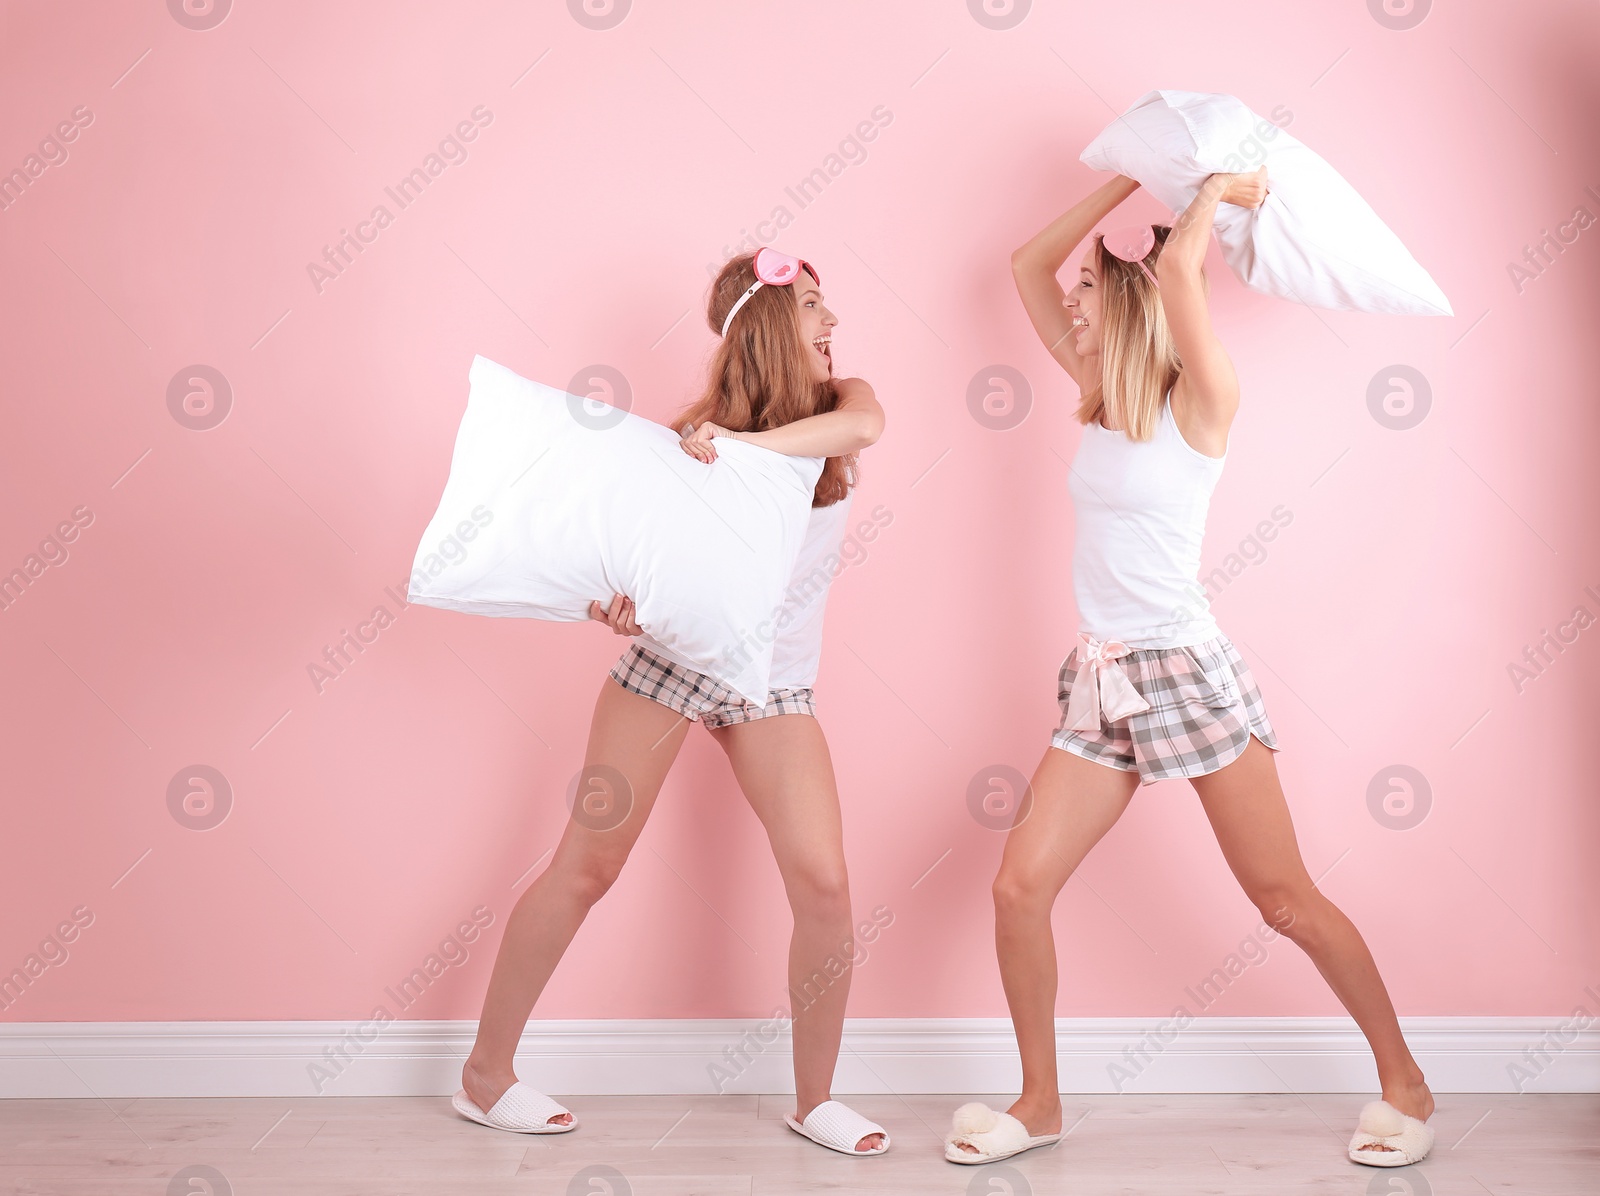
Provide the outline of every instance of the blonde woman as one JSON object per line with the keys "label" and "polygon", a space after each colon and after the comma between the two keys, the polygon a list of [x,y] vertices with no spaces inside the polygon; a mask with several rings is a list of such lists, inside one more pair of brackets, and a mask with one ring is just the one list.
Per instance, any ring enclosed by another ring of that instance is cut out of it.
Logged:
{"label": "blonde woman", "polygon": [[1004,1114],[974,1102],[956,1110],[945,1156],[956,1163],[983,1163],[1059,1140],[1062,1122],[1054,1029],[1057,967],[1051,928],[1052,903],[1081,861],[1118,819],[1139,785],[1174,776],[1190,780],[1232,872],[1266,922],[1305,951],[1359,1026],[1374,1053],[1383,1098],[1363,1108],[1348,1157],[1377,1167],[1416,1163],[1432,1146],[1433,1097],[1406,1043],[1370,952],[1352,922],[1315,887],[1303,863],[1275,765],[1276,738],[1251,671],[1212,616],[1197,574],[1208,502],[1224,463],[1240,390],[1232,363],[1211,326],[1203,264],[1218,202],[1258,207],[1266,193],[1265,169],[1250,175],[1213,175],[1174,226],[1139,226],[1093,237],[1066,292],[1056,274],[1096,225],[1139,186],[1121,175],[1099,188],[1012,254],[1013,276],[1031,322],[1052,356],[1078,385],[1083,436],[1068,478],[1077,523],[1072,576],[1082,628],[1058,678],[1062,720],[1032,778],[1030,794],[1007,838],[994,890],[998,960],[1022,1060],[1023,1092]]}
{"label": "blonde woman", "polygon": [[[705,317],[720,340],[702,397],[677,419],[683,450],[715,469],[717,438],[735,437],[786,455],[826,457],[789,593],[777,617],[768,703],[757,707],[652,641],[635,621],[632,600],[620,595],[590,615],[636,641],[600,683],[574,809],[550,863],[516,903],[504,931],[455,1108],[461,1115],[494,1128],[525,1133],[562,1133],[578,1127],[569,1109],[515,1076],[514,1053],[532,1008],[590,909],[613,885],[636,841],[693,721],[701,721],[726,754],[740,787],[766,829],[794,916],[788,971],[797,1108],[788,1126],[819,1144],[848,1155],[883,1154],[890,1144],[884,1129],[831,1097],[854,950],[839,801],[827,744],[816,718],[812,687],[820,654],[824,605],[849,513],[856,455],[879,437],[885,417],[871,387],[861,379],[833,377],[831,341],[837,317],[825,306],[814,266],[766,247],[728,261],[713,284]],[[607,814],[596,819],[586,810],[588,793],[603,794]]]}

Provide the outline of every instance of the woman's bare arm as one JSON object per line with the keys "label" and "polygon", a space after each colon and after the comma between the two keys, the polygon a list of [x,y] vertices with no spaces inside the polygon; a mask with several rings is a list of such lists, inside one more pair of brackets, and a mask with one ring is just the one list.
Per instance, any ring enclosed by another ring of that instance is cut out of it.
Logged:
{"label": "woman's bare arm", "polygon": [[1212,231],[1216,206],[1223,201],[1251,207],[1259,206],[1266,193],[1265,167],[1252,174],[1213,174],[1205,181],[1193,202],[1176,220],[1157,260],[1156,271],[1164,313],[1183,366],[1179,387],[1175,387],[1173,413],[1190,442],[1210,455],[1220,456],[1225,448],[1228,431],[1239,404],[1239,386],[1234,367],[1212,326],[1201,274]]}
{"label": "woman's bare arm", "polygon": [[876,442],[884,428],[885,416],[871,386],[860,378],[837,379],[839,402],[834,410],[795,421],[781,427],[755,432],[735,432],[707,422],[696,428],[681,443],[685,450],[704,462],[715,460],[714,439],[728,437],[759,445],[784,455],[826,457],[842,456],[857,452]]}
{"label": "woman's bare arm", "polygon": [[1056,275],[1068,257],[1103,218],[1138,188],[1138,182],[1119,174],[1079,202],[1012,254],[1012,269],[1019,295],[1039,338],[1058,363],[1081,385],[1079,371],[1082,361],[1071,342],[1072,323],[1063,306],[1066,296]]}

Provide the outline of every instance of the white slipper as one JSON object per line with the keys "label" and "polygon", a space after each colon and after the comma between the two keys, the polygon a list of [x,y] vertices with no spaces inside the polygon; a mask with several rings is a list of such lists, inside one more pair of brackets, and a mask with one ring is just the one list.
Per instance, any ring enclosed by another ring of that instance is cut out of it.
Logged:
{"label": "white slipper", "polygon": [[[1397,1167],[1417,1163],[1427,1156],[1435,1141],[1434,1129],[1425,1122],[1403,1113],[1385,1101],[1378,1100],[1363,1106],[1356,1131],[1350,1143],[1349,1158],[1357,1163],[1382,1167]],[[1389,1146],[1390,1150],[1370,1149],[1374,1144]]]}
{"label": "white slipper", "polygon": [[578,1128],[576,1119],[568,1123],[550,1123],[550,1118],[570,1111],[552,1098],[516,1080],[486,1114],[461,1089],[452,1099],[453,1108],[464,1117],[489,1127],[520,1133],[562,1133]]}
{"label": "white slipper", "polygon": [[[959,1107],[953,1114],[951,1131],[945,1135],[945,1156],[948,1161],[963,1164],[980,1164],[1004,1159],[1036,1147],[1054,1144],[1060,1140],[1061,1133],[1033,1136],[1019,1119],[1007,1112],[999,1112],[980,1102],[972,1102]],[[963,1142],[978,1148],[976,1153],[961,1150],[957,1144]]]}
{"label": "white slipper", "polygon": [[[803,1123],[786,1114],[784,1119],[789,1128],[823,1146],[841,1153],[858,1156],[876,1155],[884,1153],[890,1145],[890,1138],[882,1127],[836,1100],[828,1100],[816,1106],[806,1117]],[[878,1148],[863,1151],[856,1149],[857,1143],[863,1138],[873,1134],[883,1135],[883,1142]]]}

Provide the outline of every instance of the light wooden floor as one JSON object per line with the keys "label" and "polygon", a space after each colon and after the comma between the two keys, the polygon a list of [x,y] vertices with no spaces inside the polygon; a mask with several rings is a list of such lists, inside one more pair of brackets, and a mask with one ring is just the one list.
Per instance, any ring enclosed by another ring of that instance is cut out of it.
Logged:
{"label": "light wooden floor", "polygon": [[[1379,1171],[1350,1163],[1343,1154],[1363,1097],[1316,1095],[1065,1097],[1067,1135],[1058,1146],[982,1167],[959,1167],[943,1161],[939,1139],[962,1096],[867,1096],[842,1098],[891,1132],[894,1146],[882,1157],[851,1159],[814,1145],[784,1127],[792,1096],[590,1097],[567,1099],[582,1125],[569,1134],[541,1138],[494,1131],[458,1118],[444,1098],[0,1100],[0,1191],[30,1196],[120,1193],[411,1196],[542,1194],[557,1196],[660,1196],[842,1192],[1025,1196],[1147,1193],[1180,1196],[1327,1193],[1343,1196],[1593,1196],[1600,1191],[1600,1095],[1444,1095],[1433,1119],[1438,1141],[1431,1157],[1417,1168]],[[193,1165],[215,1167],[225,1182],[189,1183],[179,1172]]]}

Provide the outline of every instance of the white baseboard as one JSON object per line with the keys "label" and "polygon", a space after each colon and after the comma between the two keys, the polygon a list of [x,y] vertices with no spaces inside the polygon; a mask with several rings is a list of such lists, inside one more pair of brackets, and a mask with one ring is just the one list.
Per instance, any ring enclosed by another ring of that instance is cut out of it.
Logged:
{"label": "white baseboard", "polygon": [[[392,1021],[384,1025],[326,1022],[0,1023],[0,1097],[266,1097],[442,1095],[454,1092],[476,1025],[468,1021]],[[1165,1018],[1094,1018],[1057,1020],[1061,1088],[1064,1093],[1167,1093],[1376,1092],[1375,1069],[1361,1034],[1347,1018],[1199,1018],[1174,1034]],[[792,1093],[788,1031],[754,1019],[535,1021],[521,1040],[519,1071],[538,1087],[558,1095]],[[1600,1033],[1563,1018],[1421,1018],[1401,1019],[1406,1037],[1436,1092],[1600,1092]],[[836,1093],[1006,1094],[1019,1089],[1020,1073],[1010,1022],[994,1019],[848,1019],[834,1087]]]}

